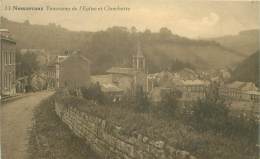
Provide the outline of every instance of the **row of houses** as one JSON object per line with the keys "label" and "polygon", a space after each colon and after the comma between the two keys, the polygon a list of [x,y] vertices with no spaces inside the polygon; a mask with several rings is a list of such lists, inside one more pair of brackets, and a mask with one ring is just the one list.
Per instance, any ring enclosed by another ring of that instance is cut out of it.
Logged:
{"label": "row of houses", "polygon": [[[195,101],[200,98],[204,98],[208,89],[210,84],[217,81],[213,81],[200,79],[189,69],[184,69],[177,73],[173,73],[165,71],[158,73],[148,75],[148,80],[151,85],[151,89],[150,94],[152,100],[156,102],[161,101],[161,94],[170,90],[178,90],[182,92],[182,96],[181,100],[186,101]],[[223,84],[223,82],[219,89],[219,94],[229,101],[237,101],[252,102],[256,103],[260,102],[260,94],[259,90],[254,83],[250,82],[246,82],[234,81],[234,82]]]}
{"label": "row of houses", "polygon": [[245,101],[260,102],[260,93],[258,88],[254,83],[250,82],[247,82],[235,81],[231,83],[225,85],[220,88],[220,94],[227,99],[241,101]]}

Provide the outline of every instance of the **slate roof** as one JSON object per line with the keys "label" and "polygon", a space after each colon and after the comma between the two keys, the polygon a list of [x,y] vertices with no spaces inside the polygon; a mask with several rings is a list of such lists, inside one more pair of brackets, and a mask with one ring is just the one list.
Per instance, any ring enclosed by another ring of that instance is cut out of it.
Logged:
{"label": "slate roof", "polygon": [[117,67],[113,67],[111,68],[106,71],[107,73],[116,74],[121,74],[130,75],[134,75],[135,74],[135,70],[132,68],[127,68]]}

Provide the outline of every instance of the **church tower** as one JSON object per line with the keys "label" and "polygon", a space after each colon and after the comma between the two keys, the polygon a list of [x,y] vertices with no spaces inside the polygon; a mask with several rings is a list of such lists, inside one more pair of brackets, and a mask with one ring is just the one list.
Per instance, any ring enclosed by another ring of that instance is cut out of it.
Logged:
{"label": "church tower", "polygon": [[144,56],[141,48],[140,41],[138,41],[136,49],[136,53],[137,54],[133,55],[133,60],[132,65],[133,63],[133,69],[135,70],[134,81],[134,91],[136,94],[136,91],[141,89],[142,91],[147,92],[147,81],[146,64],[145,58]]}
{"label": "church tower", "polygon": [[145,58],[141,49],[141,46],[139,41],[138,40],[136,51],[137,51],[135,55],[133,55],[133,63],[132,61],[133,65],[133,68],[138,72],[145,72],[146,66],[145,62]]}

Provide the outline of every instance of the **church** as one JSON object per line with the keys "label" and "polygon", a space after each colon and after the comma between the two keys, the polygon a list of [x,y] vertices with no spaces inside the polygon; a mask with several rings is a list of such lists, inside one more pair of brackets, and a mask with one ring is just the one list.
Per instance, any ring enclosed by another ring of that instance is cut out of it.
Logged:
{"label": "church", "polygon": [[136,48],[136,52],[132,57],[132,67],[113,67],[109,68],[106,72],[107,73],[106,75],[102,75],[92,76],[93,82],[99,82],[101,85],[112,84],[122,90],[126,94],[131,95],[135,95],[135,93],[137,89],[141,89],[145,92],[148,92],[148,82],[146,68],[146,60],[144,55],[141,49],[141,47],[140,43],[138,43]]}

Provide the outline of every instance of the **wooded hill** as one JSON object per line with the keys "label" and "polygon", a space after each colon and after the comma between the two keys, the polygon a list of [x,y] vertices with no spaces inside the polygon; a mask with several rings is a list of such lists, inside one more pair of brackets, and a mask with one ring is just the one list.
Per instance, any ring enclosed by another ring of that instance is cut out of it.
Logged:
{"label": "wooded hill", "polygon": [[260,54],[259,50],[253,54],[238,65],[235,70],[234,70],[232,74],[233,80],[236,80],[248,82],[253,82],[259,86],[260,86],[260,80],[259,76],[260,70]]}
{"label": "wooded hill", "polygon": [[229,35],[221,37],[210,39],[213,40],[214,40],[224,46],[234,50],[242,54],[243,55],[249,56],[253,54],[255,52],[260,49],[259,45],[260,43],[260,39],[259,34],[260,30],[258,29],[255,29],[251,30],[241,31],[239,34],[235,35]]}
{"label": "wooded hill", "polygon": [[5,18],[1,17],[1,27],[6,28],[13,34],[17,42],[18,49],[25,48],[35,48],[48,50],[54,54],[63,54],[67,50],[81,50],[82,53],[92,61],[92,71],[95,73],[102,73],[110,67],[112,66],[119,65],[130,66],[131,60],[131,56],[136,53],[136,49],[137,39],[141,42],[142,49],[147,59],[148,67],[149,72],[155,72],[164,69],[174,67],[175,63],[183,63],[183,66],[191,66],[198,69],[203,69],[220,68],[228,66],[232,66],[242,61],[245,57],[238,52],[225,47],[214,41],[204,40],[193,40],[174,34],[168,28],[161,28],[159,32],[151,32],[150,30],[146,30],[143,32],[138,32],[133,26],[130,30],[124,27],[112,27],[105,30],[96,32],[70,31],[60,26],[53,23],[46,25],[36,25],[32,24],[28,21],[21,23],[11,21]]}

